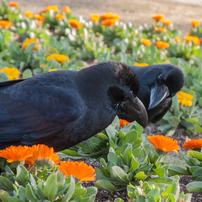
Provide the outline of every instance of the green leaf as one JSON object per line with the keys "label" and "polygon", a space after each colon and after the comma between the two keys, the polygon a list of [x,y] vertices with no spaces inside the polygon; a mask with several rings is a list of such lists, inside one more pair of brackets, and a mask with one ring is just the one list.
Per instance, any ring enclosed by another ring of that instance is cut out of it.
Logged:
{"label": "green leaf", "polygon": [[20,186],[18,190],[18,195],[21,201],[23,202],[27,202],[27,199],[25,194],[26,192],[26,188],[21,186]]}
{"label": "green leaf", "polygon": [[167,177],[162,177],[164,178],[150,179],[148,180],[151,181],[158,183],[170,184],[174,181],[172,179]]}
{"label": "green leaf", "polygon": [[121,168],[118,166],[112,166],[110,170],[110,174],[112,178],[118,179],[118,180],[123,182],[128,183],[127,177],[127,173]]}
{"label": "green leaf", "polygon": [[2,189],[6,191],[7,190],[14,190],[13,185],[13,183],[8,179],[2,176],[0,176],[0,189]]}
{"label": "green leaf", "polygon": [[63,198],[62,202],[69,202],[74,193],[75,189],[75,180],[74,176],[70,176],[70,181],[68,189],[64,197]]}
{"label": "green leaf", "polygon": [[128,133],[119,141],[118,145],[121,146],[127,143],[129,143],[133,144],[137,138],[137,131],[132,131]]}
{"label": "green leaf", "polygon": [[197,160],[202,160],[202,153],[201,153],[197,151],[189,151],[188,150],[187,155],[192,157],[195,158],[199,159]]}
{"label": "green leaf", "polygon": [[190,192],[193,193],[198,192],[202,192],[202,182],[200,181],[198,182],[192,182],[186,185],[186,189]]}
{"label": "green leaf", "polygon": [[46,50],[44,55],[46,56],[49,55],[55,54],[59,54],[59,51],[55,48],[51,46],[49,46]]}
{"label": "green leaf", "polygon": [[10,197],[9,193],[1,189],[0,192],[0,198],[2,202],[8,202],[8,197]]}
{"label": "green leaf", "polygon": [[84,198],[83,196],[81,202],[94,202],[95,200],[95,199],[97,192],[97,188],[95,187],[89,187],[87,188],[87,192]]}
{"label": "green leaf", "polygon": [[164,177],[165,175],[165,169],[163,168],[156,168],[158,169],[154,169],[154,172],[160,177]]}
{"label": "green leaf", "polygon": [[133,155],[131,155],[130,169],[130,171],[134,171],[139,167],[139,163],[138,163]]}
{"label": "green leaf", "polygon": [[114,202],[125,202],[120,198],[116,198]]}
{"label": "green leaf", "polygon": [[0,74],[0,82],[4,81],[8,81],[8,77],[6,73],[2,72]]}
{"label": "green leaf", "polygon": [[26,197],[27,199],[32,202],[38,201],[38,199],[33,190],[30,184],[27,184],[26,187],[26,193],[25,191]]}
{"label": "green leaf", "polygon": [[55,197],[58,190],[57,179],[57,173],[52,173],[47,179],[46,183],[44,187],[44,191],[43,191],[45,195],[46,195],[48,199],[52,201]]}
{"label": "green leaf", "polygon": [[17,171],[16,180],[19,184],[20,185],[21,185],[25,186],[29,181],[29,174],[27,170],[24,166],[20,165],[17,167]]}
{"label": "green leaf", "polygon": [[18,197],[14,196],[13,197],[9,197],[8,200],[8,202],[22,202]]}
{"label": "green leaf", "polygon": [[170,176],[177,175],[190,175],[190,173],[186,170],[181,167],[175,166],[169,166],[169,170],[168,168],[169,174]]}
{"label": "green leaf", "polygon": [[154,199],[155,202],[159,201],[160,196],[160,192],[158,188],[156,188],[152,190],[147,193],[147,197],[149,202],[151,200],[149,199]]}
{"label": "green leaf", "polygon": [[137,179],[142,180],[146,178],[148,176],[146,175],[145,174],[145,173],[141,171],[139,172],[135,175],[136,180]]}
{"label": "green leaf", "polygon": [[97,182],[96,180],[95,187],[97,187],[99,189],[105,189],[111,191],[116,191],[116,189],[113,184],[106,180],[98,180]]}
{"label": "green leaf", "polygon": [[110,125],[105,129],[108,136],[110,140],[113,140],[111,141],[115,140],[117,130],[116,132],[116,129],[111,125]]}
{"label": "green leaf", "polygon": [[32,73],[30,69],[26,69],[23,73],[23,77],[22,75],[23,79],[25,79],[31,77],[32,77]]}
{"label": "green leaf", "polygon": [[32,51],[32,50],[34,47],[36,43],[30,43],[26,48],[24,52],[26,56],[30,54]]}
{"label": "green leaf", "polygon": [[72,199],[73,199],[78,196],[82,196],[86,194],[87,192],[88,191],[84,188],[76,188],[74,193],[72,197]]}

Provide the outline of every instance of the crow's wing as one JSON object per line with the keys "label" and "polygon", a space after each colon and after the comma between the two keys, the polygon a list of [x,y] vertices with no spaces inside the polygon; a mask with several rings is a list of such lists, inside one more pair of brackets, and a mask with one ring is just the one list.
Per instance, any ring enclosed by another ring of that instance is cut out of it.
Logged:
{"label": "crow's wing", "polygon": [[69,75],[68,72],[60,72],[62,71],[52,74],[47,73],[24,80],[16,82],[7,82],[7,84],[0,83],[0,142],[17,142],[21,141],[25,144],[34,144],[43,139],[58,133],[62,131],[66,128],[70,127],[71,123],[78,119],[85,110],[85,107],[77,89],[74,79],[74,75]]}

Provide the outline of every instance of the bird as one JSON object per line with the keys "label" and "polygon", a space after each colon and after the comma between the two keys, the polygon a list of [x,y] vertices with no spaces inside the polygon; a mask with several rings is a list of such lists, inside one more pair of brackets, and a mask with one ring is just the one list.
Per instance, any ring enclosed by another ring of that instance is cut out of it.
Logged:
{"label": "bird", "polygon": [[[178,91],[180,91],[184,84],[184,77],[183,73],[176,65],[170,64],[158,64],[156,65],[150,65],[142,67],[143,66],[129,66],[136,75],[139,81],[139,89],[137,97],[139,98],[144,105],[147,111],[148,117],[148,123],[155,123],[161,119],[170,108],[172,104],[172,97],[175,96]],[[121,108],[118,113],[118,117],[125,120],[129,121],[129,122],[133,121],[132,117],[123,110]]]}
{"label": "bird", "polygon": [[56,152],[66,149],[83,141],[103,130],[112,123],[120,108],[130,115],[131,119],[136,121],[145,128],[148,122],[147,112],[142,102],[138,99],[137,95],[139,88],[139,81],[132,69],[126,65],[122,63],[114,61],[105,61],[78,71],[68,70],[61,70],[44,73],[26,79],[22,79],[0,82],[0,150],[4,149],[9,146],[14,145],[24,145],[31,146],[35,144],[44,144],[53,148]]}

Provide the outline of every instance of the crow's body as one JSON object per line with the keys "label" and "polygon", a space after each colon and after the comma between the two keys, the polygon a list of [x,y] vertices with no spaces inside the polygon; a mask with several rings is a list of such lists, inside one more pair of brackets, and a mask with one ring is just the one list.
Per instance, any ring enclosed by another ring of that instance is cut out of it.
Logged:
{"label": "crow's body", "polygon": [[[156,122],[162,118],[167,111],[168,111],[172,104],[172,97],[183,87],[184,81],[184,77],[182,72],[177,66],[170,64],[161,64],[157,65],[151,65],[143,67],[139,66],[129,66],[136,75],[139,81],[140,85],[138,93],[138,97],[144,105],[147,110],[148,116],[148,122]],[[119,117],[128,121],[132,121],[133,120],[130,115],[125,113],[125,112],[120,110],[118,114]]]}
{"label": "crow's body", "polygon": [[[145,125],[147,124],[147,118],[146,111],[141,102],[137,101],[136,97],[139,86],[138,80],[129,67],[118,62],[109,61],[98,64],[82,70],[78,72],[74,71],[58,71],[42,74],[23,80],[9,81],[0,83],[0,150],[11,145],[30,145],[42,143],[52,147],[57,151],[67,148],[89,138],[107,127],[113,120],[117,114],[119,109],[126,111],[133,117],[133,120],[138,120]],[[138,109],[134,109],[136,104]]]}

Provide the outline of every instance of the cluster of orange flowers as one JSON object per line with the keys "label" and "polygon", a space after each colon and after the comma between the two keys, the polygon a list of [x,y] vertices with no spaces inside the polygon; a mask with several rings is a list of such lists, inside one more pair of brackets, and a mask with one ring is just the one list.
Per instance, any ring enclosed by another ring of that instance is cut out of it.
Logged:
{"label": "cluster of orange flowers", "polygon": [[[48,146],[41,144],[37,144],[39,145],[33,145],[32,147],[24,146],[11,146],[3,150],[0,150],[0,156],[8,160],[6,161],[10,163],[15,162],[25,162],[25,164],[29,164],[31,168],[35,164],[39,163],[43,164],[45,161],[55,165],[59,164],[59,156],[54,152],[53,148],[49,148]],[[92,166],[89,166],[83,162],[74,162],[68,161],[66,162],[62,161],[58,166],[58,170],[63,172],[68,178],[72,175],[76,177],[75,178],[81,181],[95,181],[95,171]]]}

